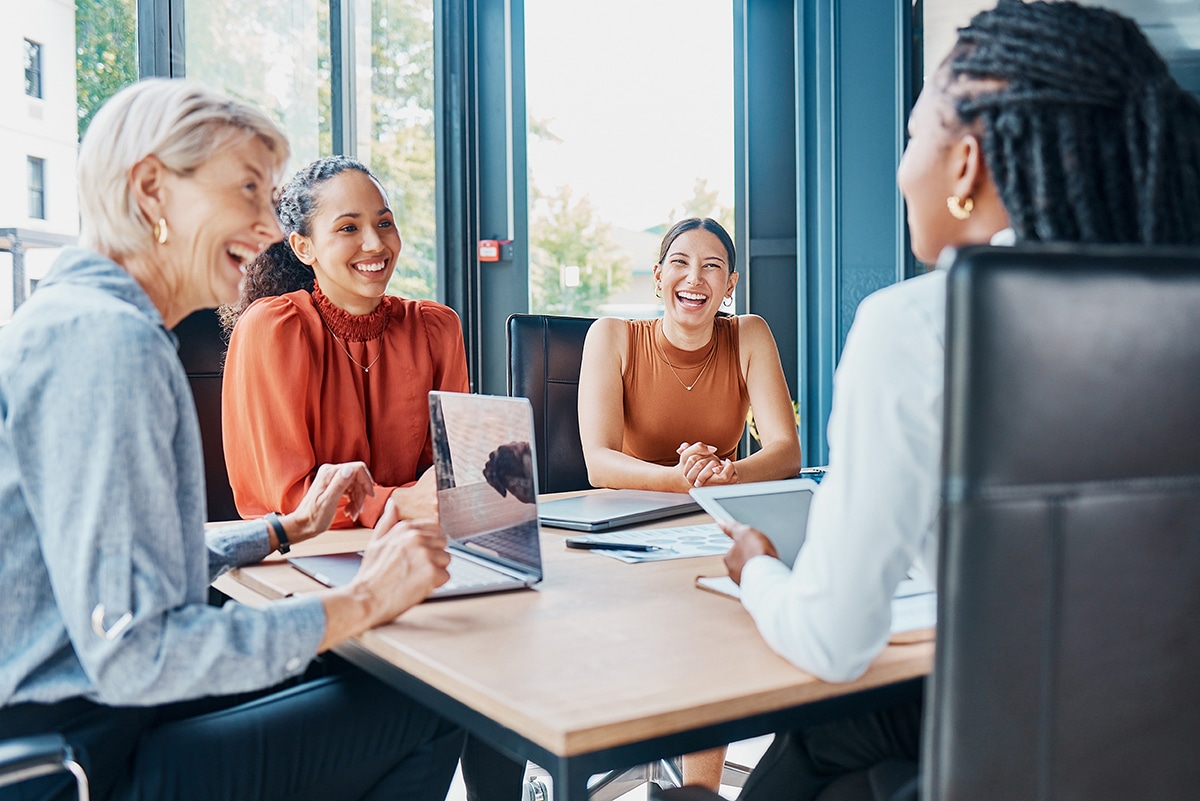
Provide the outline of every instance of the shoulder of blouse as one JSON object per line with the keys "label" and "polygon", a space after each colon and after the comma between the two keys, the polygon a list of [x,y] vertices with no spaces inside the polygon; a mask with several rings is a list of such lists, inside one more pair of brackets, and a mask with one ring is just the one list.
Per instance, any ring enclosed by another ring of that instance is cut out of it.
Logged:
{"label": "shoulder of blouse", "polygon": [[245,310],[235,325],[235,330],[244,324],[248,327],[255,327],[274,324],[281,324],[288,320],[300,320],[319,319],[310,295],[302,289],[298,291],[282,295],[265,297],[254,301]]}
{"label": "shoulder of blouse", "polygon": [[[432,300],[411,300],[392,297],[394,318],[402,311],[414,310],[416,317],[425,328],[430,337],[437,339],[449,335],[458,340],[464,338],[460,319],[455,310],[450,307]],[[409,314],[404,314],[405,319],[409,318]]]}

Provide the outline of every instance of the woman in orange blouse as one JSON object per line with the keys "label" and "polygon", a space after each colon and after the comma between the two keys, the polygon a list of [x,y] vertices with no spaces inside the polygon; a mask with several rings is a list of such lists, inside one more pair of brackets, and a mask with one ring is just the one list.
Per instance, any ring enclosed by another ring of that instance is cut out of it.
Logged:
{"label": "woman in orange blouse", "polygon": [[355,522],[341,509],[333,526],[374,525],[390,497],[403,518],[436,517],[427,392],[432,389],[469,392],[461,324],[453,309],[431,301],[404,299],[384,294],[403,245],[382,187],[361,163],[340,155],[316,161],[298,172],[284,189],[277,206],[285,236],[248,267],[239,305],[223,310],[225,326],[232,330],[223,383],[223,438],[230,481],[239,512],[246,517],[291,510],[299,502],[320,464],[338,455],[366,462],[377,485]]}
{"label": "woman in orange blouse", "polygon": [[[390,497],[404,518],[433,518],[437,513],[427,393],[432,389],[469,392],[461,324],[454,310],[432,301],[403,299],[385,294],[402,245],[384,190],[363,164],[342,155],[318,160],[299,171],[283,190],[277,209],[285,237],[248,266],[239,304],[223,309],[223,322],[232,332],[223,383],[223,435],[228,472],[239,512],[244,516],[291,511],[315,476],[316,467],[335,454],[350,454],[367,464],[374,479],[374,498],[368,498],[356,518],[347,514],[344,501],[334,526],[375,525]],[[526,763],[510,758],[468,736],[461,760],[468,801],[518,801]]]}

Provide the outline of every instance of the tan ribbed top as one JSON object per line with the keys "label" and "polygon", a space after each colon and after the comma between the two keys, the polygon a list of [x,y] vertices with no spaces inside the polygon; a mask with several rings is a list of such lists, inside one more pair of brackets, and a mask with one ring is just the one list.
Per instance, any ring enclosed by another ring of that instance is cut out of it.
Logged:
{"label": "tan ribbed top", "polygon": [[[623,378],[624,392],[624,436],[622,451],[641,460],[668,466],[678,464],[677,449],[681,442],[704,442],[717,447],[719,458],[735,459],[750,401],[741,371],[737,318],[721,316],[714,319],[714,336],[708,345],[697,351],[685,351],[672,346],[662,334],[660,319],[627,321],[629,346]],[[684,387],[695,382],[690,392]]]}

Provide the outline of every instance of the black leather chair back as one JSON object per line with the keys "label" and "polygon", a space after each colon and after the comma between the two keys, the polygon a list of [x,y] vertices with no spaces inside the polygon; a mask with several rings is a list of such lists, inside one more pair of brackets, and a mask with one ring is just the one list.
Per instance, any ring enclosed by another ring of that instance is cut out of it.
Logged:
{"label": "black leather chair back", "polygon": [[533,406],[539,492],[550,493],[590,488],[579,432],[578,413],[578,386],[584,341],[593,319],[561,316],[514,314],[507,321],[508,378],[508,395],[528,398]]}
{"label": "black leather chair back", "polygon": [[1200,250],[1023,247],[970,249],[960,254],[949,276],[945,444],[936,663],[925,721],[924,797],[940,801],[964,800],[1186,798],[1200,794],[1200,404]]}
{"label": "black leather chair back", "polygon": [[223,452],[221,395],[222,391],[223,362],[226,346],[215,310],[206,309],[194,313],[182,321],[174,330],[180,341],[180,357],[188,375],[199,419],[205,464],[208,517],[210,521],[235,520],[240,518],[234,503]]}

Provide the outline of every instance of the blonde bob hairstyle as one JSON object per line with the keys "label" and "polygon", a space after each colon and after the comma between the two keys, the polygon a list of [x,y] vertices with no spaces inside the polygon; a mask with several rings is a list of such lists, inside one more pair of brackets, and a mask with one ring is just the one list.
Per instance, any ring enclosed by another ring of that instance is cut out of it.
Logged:
{"label": "blonde bob hairstyle", "polygon": [[78,179],[81,223],[80,244],[115,258],[140,253],[152,247],[152,229],[157,220],[148,220],[137,203],[129,182],[133,166],[151,154],[177,175],[190,175],[216,152],[240,137],[258,136],[274,156],[277,176],[281,175],[291,152],[285,135],[278,126],[258,108],[188,80],[153,78],[140,81],[118,92],[96,113],[81,142],[78,160]]}

